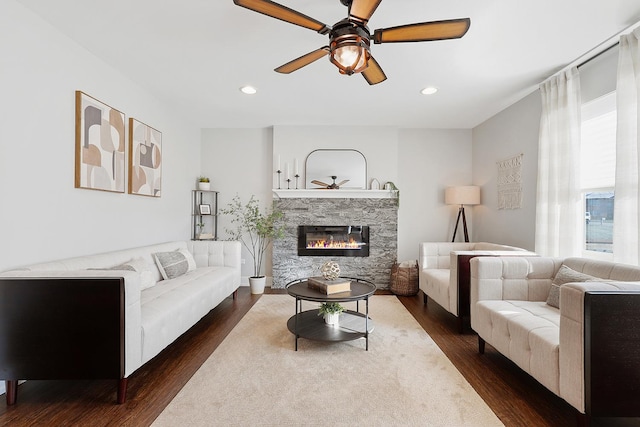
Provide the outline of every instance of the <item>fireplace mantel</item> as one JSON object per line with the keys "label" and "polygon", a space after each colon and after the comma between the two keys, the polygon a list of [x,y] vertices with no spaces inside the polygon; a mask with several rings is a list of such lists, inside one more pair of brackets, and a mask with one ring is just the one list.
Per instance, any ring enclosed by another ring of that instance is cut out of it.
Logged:
{"label": "fireplace mantel", "polygon": [[397,198],[397,190],[372,190],[350,189],[329,190],[325,189],[289,189],[273,189],[274,197],[283,199],[284,198],[359,198],[386,199]]}

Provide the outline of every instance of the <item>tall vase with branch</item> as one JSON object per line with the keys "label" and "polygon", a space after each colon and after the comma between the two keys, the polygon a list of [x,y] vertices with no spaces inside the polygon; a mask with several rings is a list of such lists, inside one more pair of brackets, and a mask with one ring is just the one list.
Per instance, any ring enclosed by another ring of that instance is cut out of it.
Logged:
{"label": "tall vase with branch", "polygon": [[250,254],[253,260],[254,274],[250,279],[251,293],[260,293],[264,291],[265,276],[261,274],[265,254],[274,239],[284,237],[284,226],[276,226],[276,222],[283,217],[283,212],[272,208],[261,210],[259,202],[253,195],[245,205],[237,194],[226,208],[220,210],[221,214],[231,216],[232,227],[224,229],[231,239],[240,241]]}

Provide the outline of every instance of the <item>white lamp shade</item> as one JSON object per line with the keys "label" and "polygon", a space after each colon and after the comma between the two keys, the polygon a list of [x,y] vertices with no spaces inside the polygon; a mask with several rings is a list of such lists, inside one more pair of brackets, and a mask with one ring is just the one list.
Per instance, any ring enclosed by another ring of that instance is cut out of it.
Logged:
{"label": "white lamp shade", "polygon": [[458,186],[456,187],[449,187],[445,189],[445,203],[453,205],[475,205],[480,204],[480,187],[476,186]]}

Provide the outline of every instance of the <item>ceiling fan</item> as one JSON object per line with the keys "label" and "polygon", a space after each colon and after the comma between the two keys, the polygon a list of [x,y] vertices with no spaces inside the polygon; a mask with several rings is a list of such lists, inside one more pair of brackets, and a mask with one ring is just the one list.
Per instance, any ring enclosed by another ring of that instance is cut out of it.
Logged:
{"label": "ceiling fan", "polygon": [[369,20],[382,0],[339,0],[342,4],[348,7],[348,17],[338,22],[331,27],[297,11],[269,0],[234,0],[235,4],[280,20],[307,28],[329,36],[329,44],[293,60],[275,69],[276,72],[288,74],[330,54],[330,61],[337,66],[341,74],[351,75],[360,72],[371,86],[384,81],[387,77],[380,66],[371,54],[370,49],[371,39],[375,44],[386,43],[431,41],[462,38],[470,27],[470,19],[466,18],[410,24],[387,28],[377,29],[371,34],[367,26]]}
{"label": "ceiling fan", "polygon": [[333,182],[332,184],[328,184],[318,180],[312,180],[311,183],[325,188],[323,189],[339,189],[340,187],[341,186],[350,181],[351,180],[344,180],[337,184],[336,183],[337,176],[331,176]]}

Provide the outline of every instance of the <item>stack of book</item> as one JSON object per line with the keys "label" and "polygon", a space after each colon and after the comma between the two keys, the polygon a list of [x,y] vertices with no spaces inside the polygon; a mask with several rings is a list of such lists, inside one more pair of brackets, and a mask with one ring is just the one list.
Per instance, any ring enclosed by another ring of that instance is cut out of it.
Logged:
{"label": "stack of book", "polygon": [[339,278],[335,280],[327,280],[322,277],[312,277],[307,280],[309,288],[317,290],[324,293],[328,295],[331,294],[343,292],[347,292],[351,290],[351,282],[349,279],[345,279]]}

